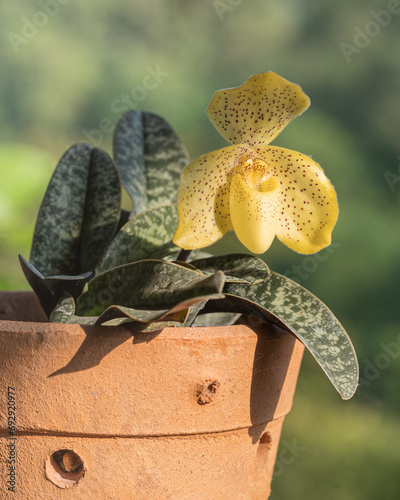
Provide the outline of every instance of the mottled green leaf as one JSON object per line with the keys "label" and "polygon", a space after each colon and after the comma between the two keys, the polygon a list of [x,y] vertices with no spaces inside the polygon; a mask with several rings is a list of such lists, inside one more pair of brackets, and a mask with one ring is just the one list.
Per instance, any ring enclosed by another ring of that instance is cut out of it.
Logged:
{"label": "mottled green leaf", "polygon": [[122,183],[133,202],[132,217],[149,208],[175,202],[179,181],[180,173],[188,162],[187,154],[185,149],[176,133],[166,121],[157,115],[147,112],[141,113],[135,110],[129,110],[122,116],[117,125],[114,136],[113,149],[115,161],[120,171]]}
{"label": "mottled green leaf", "polygon": [[[204,308],[208,301],[208,299],[206,300],[200,301],[192,306],[191,306],[189,310],[186,318],[184,322],[181,326],[188,327],[192,326],[194,322],[200,311]],[[219,297],[223,299],[223,296]]]}
{"label": "mottled green leaf", "polygon": [[180,179],[180,175],[184,167],[188,164],[189,160],[187,152],[175,130],[162,118],[155,114],[147,112],[143,112],[144,142],[145,159],[147,178],[147,188],[148,204],[149,208],[164,204],[175,203]]}
{"label": "mottled green leaf", "polygon": [[344,400],[351,398],[357,388],[358,380],[358,364],[354,348],[346,332],[331,311],[314,295],[296,283],[287,278],[276,273],[272,272],[266,281],[256,285],[227,283],[224,289],[227,298],[209,305],[215,310],[242,313],[262,318],[273,322],[291,332],[306,346],[325,372]]}
{"label": "mottled green leaf", "polygon": [[207,259],[205,258],[213,257],[213,254],[210,253],[203,250],[204,249],[199,249],[197,250],[192,250],[188,259],[189,263],[190,262],[194,260]]}
{"label": "mottled green leaf", "polygon": [[98,318],[97,316],[81,316],[73,315],[69,321],[69,323],[74,324],[89,325],[95,325]]}
{"label": "mottled green leaf", "polygon": [[59,323],[69,323],[74,314],[75,310],[75,302],[73,297],[69,293],[64,292],[60,297],[58,301],[56,306],[52,312],[49,318],[50,322]]}
{"label": "mottled green leaf", "polygon": [[196,271],[191,270],[172,262],[155,260],[143,260],[115,268],[114,268],[99,275],[89,283],[88,290],[78,300],[77,304],[78,314],[95,316],[100,314],[112,305],[118,305],[135,309],[144,309],[154,310],[169,309],[186,300],[222,292],[224,281],[224,276],[222,272],[218,272],[211,276],[205,276]]}
{"label": "mottled green leaf", "polygon": [[113,156],[120,173],[122,184],[131,198],[133,203],[132,215],[138,214],[142,211],[147,209],[148,205],[147,194],[147,182],[144,155],[143,140],[143,126],[141,113],[135,110],[129,110],[122,116],[118,122],[114,133],[113,142]]}
{"label": "mottled green leaf", "polygon": [[205,274],[196,267],[194,266],[189,262],[176,260],[177,261],[173,261],[181,266],[194,271],[201,275],[203,275]]}
{"label": "mottled green leaf", "polygon": [[120,217],[121,193],[121,184],[118,171],[113,161],[107,153],[98,148],[94,148],[91,155],[89,176],[86,195],[84,215],[81,231],[79,271],[82,272],[95,269],[99,262],[107,246],[110,242],[117,228]]}
{"label": "mottled green leaf", "polygon": [[120,203],[120,181],[115,165],[106,153],[83,142],[70,147],[60,161],[50,181],[40,208],[34,234],[30,259],[32,264],[45,276],[64,275],[74,275],[93,270],[116,229],[119,217]]}
{"label": "mottled green leaf", "polygon": [[238,313],[221,312],[219,313],[201,314],[197,316],[193,324],[194,327],[204,327],[223,326],[227,326],[235,324],[242,314]]}
{"label": "mottled green leaf", "polygon": [[232,254],[228,255],[218,256],[194,260],[189,262],[206,274],[212,274],[219,270],[225,273],[226,282],[248,283],[255,284],[263,281],[269,276],[269,268],[263,260],[257,257],[245,254]]}
{"label": "mottled green leaf", "polygon": [[85,206],[90,160],[92,148],[89,144],[77,144],[68,149],[60,161],[50,181],[40,208],[34,234],[31,252],[30,261],[44,275],[79,274],[79,259],[80,231],[82,226]]}
{"label": "mottled green leaf", "polygon": [[129,221],[120,231],[115,237],[108,247],[100,264],[98,271],[100,273],[117,266],[145,259],[161,259],[170,256],[175,256],[179,253],[179,249],[171,242],[177,226],[178,220],[176,205],[167,205],[144,211]]}

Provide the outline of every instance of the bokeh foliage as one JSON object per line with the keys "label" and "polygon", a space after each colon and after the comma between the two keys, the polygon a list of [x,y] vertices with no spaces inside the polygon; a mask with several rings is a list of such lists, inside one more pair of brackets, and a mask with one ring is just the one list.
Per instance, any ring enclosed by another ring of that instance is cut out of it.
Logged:
{"label": "bokeh foliage", "polygon": [[[297,280],[328,304],[350,333],[359,357],[362,380],[366,381],[359,395],[349,402],[342,402],[311,358],[306,356],[293,409],[285,425],[281,444],[295,440],[306,449],[274,479],[272,500],[291,498],[312,500],[342,498],[355,500],[398,499],[400,488],[396,470],[400,466],[399,435],[399,358],[392,356],[384,369],[378,366],[387,345],[394,343],[400,347],[398,308],[400,183],[388,183],[387,171],[398,177],[400,164],[398,140],[400,101],[398,97],[400,37],[400,15],[393,15],[389,23],[347,62],[339,45],[343,41],[354,45],[355,28],[362,30],[372,20],[371,11],[387,10],[388,2],[343,2],[283,0],[279,2],[208,0],[200,2],[150,0],[145,2],[122,0],[113,4],[104,0],[60,3],[58,12],[16,51],[7,35],[22,34],[25,25],[42,9],[37,2],[0,2],[1,41],[0,118],[0,283],[1,289],[28,289],[18,264],[17,253],[28,255],[37,210],[56,161],[72,142],[89,141],[111,152],[111,131],[120,114],[128,107],[154,112],[166,118],[180,134],[192,158],[225,145],[203,113],[215,89],[242,84],[251,74],[270,69],[301,85],[313,104],[297,123],[280,134],[274,144],[309,154],[323,167],[337,189],[340,207],[339,221],[333,233],[333,246],[312,257],[295,254],[276,241],[264,257],[272,269]],[[212,248],[218,254],[244,250],[231,234]],[[216,5],[237,5],[218,14]]]}

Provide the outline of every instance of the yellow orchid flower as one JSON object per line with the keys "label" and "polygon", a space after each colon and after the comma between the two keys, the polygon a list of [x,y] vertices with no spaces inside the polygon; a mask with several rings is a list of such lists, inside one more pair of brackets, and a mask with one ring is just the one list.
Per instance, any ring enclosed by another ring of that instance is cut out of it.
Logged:
{"label": "yellow orchid flower", "polygon": [[216,91],[206,112],[216,128],[232,145],[197,158],[186,167],[181,175],[177,201],[179,222],[173,242],[187,251],[205,247],[217,241],[229,230],[234,230],[239,240],[253,253],[263,253],[269,248],[275,236],[290,248],[301,253],[308,254],[316,252],[330,244],[332,231],[338,217],[338,208],[335,190],[319,165],[306,155],[269,144],[290,121],[308,108],[310,101],[300,87],[270,71],[252,76],[240,87]]}

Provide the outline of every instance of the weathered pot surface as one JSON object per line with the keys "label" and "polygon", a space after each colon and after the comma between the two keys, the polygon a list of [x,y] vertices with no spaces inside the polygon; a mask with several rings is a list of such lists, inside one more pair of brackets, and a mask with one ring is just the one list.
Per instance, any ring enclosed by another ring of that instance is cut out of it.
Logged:
{"label": "weathered pot surface", "polygon": [[[98,499],[253,499],[267,499],[284,416],[290,411],[304,347],[292,335],[267,325],[255,331],[244,325],[204,328],[167,328],[156,334],[137,333],[125,327],[104,327],[55,324],[46,323],[33,293],[0,293],[0,377],[3,394],[0,412],[0,459],[5,466],[0,468],[1,498],[53,500],[57,498]],[[12,435],[11,409],[15,414],[16,434]],[[10,467],[14,452],[16,456],[15,471]],[[7,491],[13,479],[15,492]]]}

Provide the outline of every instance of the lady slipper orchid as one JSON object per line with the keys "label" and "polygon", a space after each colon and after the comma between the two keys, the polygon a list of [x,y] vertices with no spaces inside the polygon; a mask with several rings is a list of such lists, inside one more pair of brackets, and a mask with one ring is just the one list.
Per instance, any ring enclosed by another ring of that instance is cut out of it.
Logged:
{"label": "lady slipper orchid", "polygon": [[216,91],[206,111],[218,132],[233,145],[198,157],[186,167],[181,175],[177,201],[179,222],[173,242],[187,251],[205,247],[217,241],[229,230],[234,230],[239,240],[253,253],[263,253],[269,248],[275,236],[290,248],[301,253],[308,254],[316,252],[330,244],[332,231],[338,217],[338,208],[335,190],[319,165],[306,155],[269,144],[290,121],[308,108],[310,101],[298,85],[291,83],[271,71],[252,76],[240,87]]}

